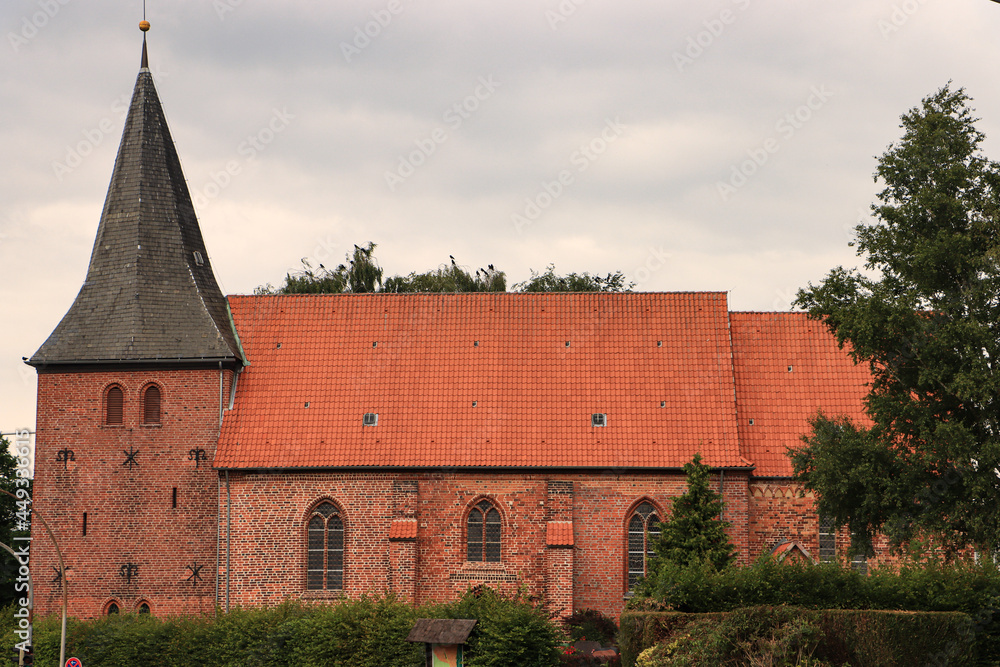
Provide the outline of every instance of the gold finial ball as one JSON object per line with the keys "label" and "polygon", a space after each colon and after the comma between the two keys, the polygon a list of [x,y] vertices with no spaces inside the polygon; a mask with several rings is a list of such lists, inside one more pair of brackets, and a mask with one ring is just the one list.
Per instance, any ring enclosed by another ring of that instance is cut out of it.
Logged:
{"label": "gold finial ball", "polygon": [[150,28],[150,24],[147,20],[144,20],[140,21],[139,26],[140,30],[144,32],[148,31]]}

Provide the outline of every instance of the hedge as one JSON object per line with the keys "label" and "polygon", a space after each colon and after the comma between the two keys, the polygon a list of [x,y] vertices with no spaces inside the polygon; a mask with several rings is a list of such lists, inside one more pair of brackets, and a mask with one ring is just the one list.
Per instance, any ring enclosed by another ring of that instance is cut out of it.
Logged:
{"label": "hedge", "polygon": [[753,607],[722,613],[691,614],[680,612],[624,612],[619,633],[623,667],[634,667],[641,652],[658,645],[657,658],[649,661],[650,665],[745,664],[798,664],[804,655],[817,665],[850,665],[854,667],[912,667],[922,665],[974,665],[976,660],[972,617],[958,612],[911,612],[864,610],[814,610],[792,607]]}
{"label": "hedge", "polygon": [[[69,620],[66,656],[78,656],[86,666],[131,667],[142,664],[155,664],[159,667],[327,667],[423,667],[424,645],[404,641],[417,618],[476,618],[478,622],[466,648],[466,667],[495,667],[514,664],[526,667],[553,667],[560,663],[556,647],[562,637],[560,630],[537,605],[519,595],[507,597],[488,589],[468,594],[454,603],[414,607],[391,598],[365,597],[329,605],[308,605],[290,602],[271,609],[238,609],[213,617],[155,617],[132,614],[113,615],[89,621]],[[34,664],[39,667],[57,667],[60,636],[60,618],[54,615],[34,623]],[[0,633],[5,648],[0,653],[0,666],[14,665],[13,606],[2,610]]]}
{"label": "hedge", "polygon": [[1000,664],[1000,570],[986,558],[979,563],[962,561],[946,564],[934,559],[907,562],[895,567],[876,568],[867,576],[835,564],[781,563],[764,556],[749,567],[732,567],[717,571],[708,564],[685,567],[667,566],[648,597],[633,598],[628,605],[629,610],[669,610],[692,613],[723,612],[738,608],[787,605],[815,609],[847,609],[962,612],[971,616],[981,666]]}

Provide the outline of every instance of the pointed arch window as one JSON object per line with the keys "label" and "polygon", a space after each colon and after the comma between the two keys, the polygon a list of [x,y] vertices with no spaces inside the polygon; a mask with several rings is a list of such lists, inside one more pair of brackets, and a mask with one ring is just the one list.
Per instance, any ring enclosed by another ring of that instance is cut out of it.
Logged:
{"label": "pointed arch window", "polygon": [[124,400],[124,395],[121,387],[114,385],[107,390],[106,396],[105,425],[123,425]]}
{"label": "pointed arch window", "polygon": [[821,562],[826,563],[836,561],[836,528],[830,516],[821,514],[819,518],[818,552]]}
{"label": "pointed arch window", "polygon": [[651,544],[660,533],[660,519],[654,506],[648,502],[642,502],[633,512],[627,524],[627,590],[633,590],[639,578],[647,574],[648,561],[655,555]]}
{"label": "pointed arch window", "polygon": [[467,560],[471,562],[501,562],[501,538],[502,528],[500,514],[490,501],[482,500],[470,511],[467,521]]}
{"label": "pointed arch window", "polygon": [[160,424],[161,420],[161,392],[158,386],[154,385],[149,385],[145,390],[143,396],[143,424]]}
{"label": "pointed arch window", "polygon": [[328,502],[323,502],[315,508],[308,521],[307,540],[307,590],[343,590],[344,574],[344,538],[345,534],[343,519],[335,506]]}

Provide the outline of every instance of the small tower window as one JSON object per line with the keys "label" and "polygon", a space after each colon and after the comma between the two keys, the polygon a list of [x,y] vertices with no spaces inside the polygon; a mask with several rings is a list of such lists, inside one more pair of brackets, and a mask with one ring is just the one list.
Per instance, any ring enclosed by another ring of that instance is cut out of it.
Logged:
{"label": "small tower window", "polygon": [[143,408],[143,423],[148,424],[160,424],[161,420],[161,393],[159,388],[155,385],[151,385],[144,391]]}
{"label": "small tower window", "polygon": [[105,425],[123,425],[124,395],[122,389],[116,385],[109,388],[106,395],[106,402]]}

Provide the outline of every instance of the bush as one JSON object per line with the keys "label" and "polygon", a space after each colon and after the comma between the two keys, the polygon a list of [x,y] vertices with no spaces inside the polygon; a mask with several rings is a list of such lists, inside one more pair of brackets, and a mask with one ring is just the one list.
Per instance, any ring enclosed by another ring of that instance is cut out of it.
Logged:
{"label": "bush", "polygon": [[[154,663],[160,667],[308,667],[335,665],[342,667],[423,667],[424,646],[405,641],[417,618],[478,618],[466,648],[467,667],[495,667],[514,664],[526,667],[553,667],[558,664],[557,646],[562,633],[540,608],[521,594],[509,597],[487,590],[477,594],[470,592],[457,602],[417,608],[390,598],[363,597],[330,605],[283,604],[269,609],[237,609],[214,617],[157,617],[124,613],[88,621],[68,620],[67,655],[79,657],[85,665],[105,667],[129,667]],[[35,666],[57,667],[60,636],[60,618],[56,615],[35,622]],[[13,608],[6,608],[0,631],[13,647]],[[5,653],[0,659],[0,665],[14,664]]]}
{"label": "bush", "polygon": [[934,558],[910,558],[895,567],[874,568],[869,577],[836,564],[780,563],[764,555],[749,567],[718,570],[706,564],[696,564],[689,567],[666,565],[650,597],[632,599],[626,608],[633,610],[672,610],[692,613],[721,612],[743,607],[788,605],[816,609],[876,609],[922,611],[956,611],[972,615],[978,652],[995,665],[1000,657],[1000,572],[994,564],[985,559],[978,564],[963,560],[945,564]]}
{"label": "bush", "polygon": [[798,609],[757,607],[733,611],[721,619],[700,619],[687,623],[671,642],[658,645],[643,652],[636,664],[651,667],[667,666],[730,665],[769,665],[775,667],[806,664],[819,666],[829,664],[812,658],[823,638],[823,632],[818,623],[818,613],[804,613]]}
{"label": "bush", "polygon": [[597,610],[588,608],[576,611],[563,622],[571,641],[588,640],[600,642],[602,646],[608,646],[616,643],[618,631],[618,627],[614,620]]}
{"label": "bush", "polygon": [[[622,635],[636,634],[657,635],[656,644],[643,644],[629,637],[627,654],[623,647],[623,664],[641,667],[664,667],[706,665],[727,665],[736,666],[769,665],[775,667],[802,665],[817,667],[828,665],[852,665],[856,667],[907,667],[924,664],[973,665],[971,620],[966,614],[933,612],[911,613],[879,611],[819,611],[788,607],[754,607],[736,610],[723,614],[681,614],[674,612],[644,613],[641,620],[629,618],[635,613],[625,613],[622,618]],[[652,633],[642,632],[643,625],[660,627]]]}
{"label": "bush", "polygon": [[478,619],[465,649],[465,666],[470,667],[506,667],[514,664],[520,667],[553,667],[559,664],[559,654],[556,647],[561,639],[559,630],[540,605],[533,603],[522,591],[508,596],[488,588],[468,591],[459,601],[432,609],[429,617]]}

